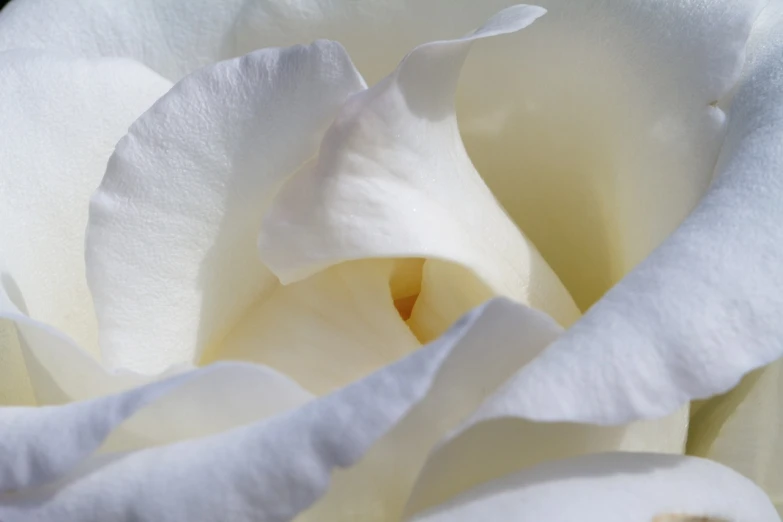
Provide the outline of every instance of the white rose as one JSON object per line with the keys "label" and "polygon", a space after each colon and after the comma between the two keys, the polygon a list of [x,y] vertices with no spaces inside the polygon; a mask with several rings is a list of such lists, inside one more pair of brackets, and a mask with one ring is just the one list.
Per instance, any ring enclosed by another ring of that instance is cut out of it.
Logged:
{"label": "white rose", "polygon": [[[0,520],[286,520],[315,521],[374,520],[686,520],[689,516],[736,520],[779,520],[767,497],[750,481],[716,463],[679,455],[686,445],[688,402],[728,391],[747,373],[783,355],[783,228],[779,227],[783,121],[781,3],[728,0],[705,2],[544,2],[546,9],[500,2],[353,3],[139,0],[123,3],[17,0],[0,13],[0,166],[0,402],[0,435]],[[739,455],[725,449],[757,439],[732,427],[748,417],[767,420],[774,409],[736,406],[748,393],[780,398],[775,364],[746,379],[737,391],[697,408],[693,452],[727,462],[781,498],[783,448],[766,443]],[[759,434],[771,441],[781,427],[768,424]]]}

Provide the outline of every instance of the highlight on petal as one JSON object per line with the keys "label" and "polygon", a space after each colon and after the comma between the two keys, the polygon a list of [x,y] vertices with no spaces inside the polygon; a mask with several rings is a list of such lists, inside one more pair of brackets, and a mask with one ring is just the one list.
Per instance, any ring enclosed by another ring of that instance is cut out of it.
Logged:
{"label": "highlight on petal", "polygon": [[636,453],[605,453],[545,463],[480,486],[424,514],[411,518],[410,522],[463,522],[479,520],[538,520],[552,522],[568,522],[577,521],[626,522],[632,520],[655,522],[776,522],[780,520],[763,491],[749,480],[717,463],[691,457]]}
{"label": "highlight on petal", "polygon": [[258,259],[255,245],[265,208],[280,182],[316,152],[321,136],[345,98],[365,85],[339,43],[320,41],[307,46],[263,50],[206,68],[182,80],[133,125],[112,156],[103,181],[91,204],[87,243],[87,269],[101,332],[100,343],[106,365],[155,374],[173,364],[193,363],[209,344],[220,341],[254,301],[277,285],[277,280]]}
{"label": "highlight on petal", "polygon": [[[562,324],[571,324],[579,315],[578,309],[539,253],[507,217],[470,162],[460,139],[453,103],[461,67],[472,41],[522,30],[545,12],[540,8],[521,5],[507,8],[466,38],[424,44],[411,52],[388,78],[349,99],[324,137],[318,158],[286,182],[272,202],[261,229],[260,250],[263,261],[285,283],[302,280],[325,268],[346,260],[381,257],[402,258],[426,258],[421,285],[422,309],[431,311],[433,301],[451,304],[453,308],[437,325],[427,324],[417,303],[413,308],[410,325],[423,342],[437,337],[463,313],[495,294],[505,295],[549,313]],[[467,270],[450,270],[450,264],[458,264]]]}
{"label": "highlight on petal", "polygon": [[126,132],[128,125],[170,87],[170,83],[140,64],[120,59],[85,60],[31,50],[0,52],[0,133],[3,137],[0,160],[3,169],[0,191],[0,291],[9,300],[0,307],[0,404],[32,404],[34,400],[16,333],[6,312],[19,312],[48,324],[74,339],[95,357],[98,352],[96,319],[84,272],[84,231],[87,221],[89,196],[98,185],[115,143]]}

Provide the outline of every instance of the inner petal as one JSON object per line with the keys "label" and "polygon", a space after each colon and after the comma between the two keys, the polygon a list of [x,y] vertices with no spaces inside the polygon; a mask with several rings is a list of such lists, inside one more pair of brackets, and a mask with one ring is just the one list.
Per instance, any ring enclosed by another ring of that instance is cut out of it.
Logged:
{"label": "inner petal", "polygon": [[509,219],[472,164],[461,141],[453,103],[461,67],[472,41],[521,30],[544,13],[539,7],[517,6],[504,10],[466,38],[422,45],[411,52],[393,73],[373,87],[349,98],[323,138],[318,158],[289,179],[278,192],[263,223],[259,240],[261,259],[284,284],[301,281],[334,264],[353,259],[382,258],[424,258],[421,292],[409,313],[415,292],[395,296],[403,318],[410,314],[409,324],[422,342],[436,338],[455,318],[493,295],[503,295],[545,311],[563,325],[570,325],[580,313],[563,285],[534,246]]}
{"label": "inner petal", "polygon": [[[349,262],[334,266],[302,281],[286,285],[279,285],[251,308],[223,342],[217,344],[207,351],[201,363],[206,364],[219,359],[238,359],[267,365],[289,376],[313,393],[324,394],[353,382],[419,348],[420,343],[408,328],[397,309],[392,288],[409,296],[416,285],[416,265],[422,263],[418,260],[399,262],[387,259]],[[403,277],[407,272],[413,277]]]}

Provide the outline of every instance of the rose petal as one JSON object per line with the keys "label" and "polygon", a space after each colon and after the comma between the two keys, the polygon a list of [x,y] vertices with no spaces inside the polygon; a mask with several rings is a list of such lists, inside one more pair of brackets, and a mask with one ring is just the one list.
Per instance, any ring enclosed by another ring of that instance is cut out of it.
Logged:
{"label": "rose petal", "polygon": [[[764,488],[775,502],[779,512],[783,515],[783,420],[780,415],[783,398],[783,361],[779,360],[771,365],[749,375],[731,392],[706,403],[691,420],[688,450],[694,454],[716,460],[737,470]],[[761,197],[762,201],[769,199],[766,208],[771,210],[769,225],[760,227],[754,231],[761,243],[765,234],[779,227],[780,173],[783,169],[783,155],[780,151],[780,143],[783,138],[783,110],[779,107],[783,101],[783,61],[780,56],[783,49],[783,2],[775,1],[765,10],[754,28],[748,51],[748,63],[743,80],[731,105],[731,117],[739,120],[729,141],[736,148],[727,150],[725,164],[739,176],[743,167],[749,170],[747,182],[752,187],[765,187],[772,192]],[[779,235],[768,238],[770,250],[759,253],[764,257],[779,255]],[[770,306],[770,313],[779,300],[767,301],[764,294],[754,294],[753,307]],[[737,179],[737,210],[742,208],[740,191],[746,190]],[[748,269],[758,272],[759,280],[765,277],[762,265]],[[774,288],[774,273],[770,273],[767,284],[770,291]],[[736,345],[744,349],[747,343]],[[733,160],[730,153],[737,154]]]}
{"label": "rose petal", "polygon": [[[539,254],[506,216],[473,167],[460,140],[453,104],[459,72],[472,41],[522,30],[545,12],[539,8],[519,5],[504,10],[466,38],[428,43],[413,50],[393,74],[368,90],[350,98],[323,139],[318,160],[288,180],[273,201],[261,229],[260,252],[265,264],[285,283],[304,279],[330,265],[344,260],[382,257],[433,258],[460,264],[476,274],[490,291],[471,292],[445,325],[494,294],[506,295],[543,310],[565,325],[572,322],[580,315],[571,298]],[[453,288],[455,294],[464,289],[464,277],[448,278],[440,292]],[[430,291],[426,276],[421,291]],[[426,341],[442,333],[442,329],[427,337]]]}
{"label": "rose petal", "polygon": [[351,383],[419,348],[420,344],[405,324],[395,308],[390,289],[394,261],[390,260],[368,260],[337,265],[302,281],[288,285],[280,285],[255,304],[207,360],[234,359],[261,363],[277,369],[314,393],[323,394]]}
{"label": "rose petal", "polygon": [[100,343],[106,365],[155,374],[172,364],[194,362],[204,348],[223,337],[258,297],[278,283],[258,259],[255,244],[267,200],[273,195],[278,183],[316,152],[320,136],[345,98],[365,85],[338,43],[320,41],[308,46],[264,50],[203,69],[180,82],[133,125],[110,161],[103,183],[91,202],[87,247],[87,269],[101,331]]}
{"label": "rose petal", "polygon": [[[0,498],[0,519],[14,521],[25,515],[30,520],[58,519],[103,520],[112,513],[122,512],[141,520],[213,520],[231,512],[232,520],[288,520],[315,501],[327,489],[332,468],[354,465],[375,441],[394,428],[424,434],[429,441],[461,415],[472,410],[480,399],[515,368],[534,356],[550,337],[547,331],[558,327],[542,314],[507,302],[495,301],[465,317],[444,338],[358,382],[269,421],[206,438],[108,457],[110,462],[89,464],[45,488],[27,490]],[[58,422],[58,430],[35,429],[39,436],[8,439],[4,451],[19,458],[4,460],[6,484],[29,484],[52,480],[53,476],[67,472],[79,458],[85,459],[122,419],[179,384],[207,372],[210,368],[107,398],[45,410],[26,410],[41,413],[36,422]],[[48,472],[31,483],[29,470],[36,465]],[[448,403],[447,419],[432,414],[432,409]],[[514,325],[501,336],[489,336],[501,324]],[[65,453],[66,441],[77,449]],[[68,441],[61,440],[62,433],[70,433]],[[399,511],[403,505],[389,506]],[[375,492],[383,497],[388,491]]]}
{"label": "rose petal", "polygon": [[[612,290],[542,354],[507,383],[498,398],[505,407],[505,414],[537,421],[572,421],[611,425],[669,414],[687,401],[728,391],[743,375],[780,357],[783,351],[780,315],[783,299],[777,289],[783,287],[783,274],[779,269],[781,237],[778,173],[783,169],[783,156],[778,145],[783,125],[779,111],[770,110],[770,101],[781,95],[780,62],[774,41],[759,39],[758,45],[770,53],[751,61],[746,78],[733,97],[729,130],[712,188],[698,209],[666,243]],[[776,474],[757,477],[771,485],[771,494],[776,495]]]}
{"label": "rose petal", "polygon": [[688,457],[651,454],[609,453],[545,463],[478,487],[425,514],[411,519],[416,522],[457,522],[481,520],[538,520],[550,522],[570,522],[579,520],[609,522],[647,521],[652,522],[719,522],[725,520],[735,522],[776,522],[780,520],[763,492],[749,480],[714,462]]}
{"label": "rose petal", "polygon": [[783,514],[783,437],[783,421],[781,417],[781,377],[783,373],[783,361],[779,360],[774,363],[749,375],[735,388],[725,395],[712,399],[701,407],[691,419],[688,443],[688,453],[720,462],[736,470],[751,479],[768,493],[780,513]]}
{"label": "rose petal", "polygon": [[232,51],[231,38],[236,21],[245,2],[241,0],[216,2],[138,0],[108,5],[99,0],[81,0],[67,4],[46,0],[12,1],[0,14],[0,49],[27,48],[55,48],[86,58],[117,56],[128,57],[145,64],[164,76],[175,81],[200,66],[241,54]]}
{"label": "rose petal", "polygon": [[[3,137],[0,159],[3,170],[0,188],[0,286],[27,314],[67,333],[93,354],[97,354],[97,326],[84,272],[83,248],[89,196],[98,184],[116,142],[126,131],[128,125],[170,87],[170,83],[141,65],[126,60],[110,59],[91,61],[26,50],[0,52],[0,133]],[[12,328],[4,322],[0,351],[0,404],[31,402],[29,390],[24,381],[26,375]]]}
{"label": "rose petal", "polygon": [[[583,311],[665,239],[692,209],[708,185],[725,129],[724,114],[710,105],[724,96],[738,78],[746,35],[765,0],[672,1],[616,0],[539,0],[551,13],[530,30],[499,43],[483,45],[467,63],[458,103],[462,134],[472,158],[491,190],[548,261]],[[461,34],[511,1],[360,2],[305,0],[294,2],[197,2],[193,0],[133,0],[108,6],[100,0],[75,0],[64,6],[55,0],[27,0],[12,3],[0,16],[0,40],[6,46],[55,46],[91,56],[131,56],[174,80],[202,65],[264,47],[306,42],[319,37],[338,40],[345,45],[360,71],[373,83],[386,75],[409,49],[424,42]]]}
{"label": "rose petal", "polygon": [[458,104],[462,134],[468,151],[482,177],[515,222],[539,250],[583,311],[652,251],[683,221],[707,189],[725,133],[725,115],[712,105],[732,88],[741,71],[744,48],[752,23],[765,1],[667,1],[621,0],[597,1],[541,0],[549,14],[505,45],[490,41],[467,61]]}
{"label": "rose petal", "polygon": [[[107,449],[127,451],[217,433],[298,407],[310,400],[312,396],[285,377],[257,366],[224,363],[117,394],[61,406],[0,408],[0,493],[38,486],[69,472],[102,445]],[[247,396],[255,398],[251,404]]]}

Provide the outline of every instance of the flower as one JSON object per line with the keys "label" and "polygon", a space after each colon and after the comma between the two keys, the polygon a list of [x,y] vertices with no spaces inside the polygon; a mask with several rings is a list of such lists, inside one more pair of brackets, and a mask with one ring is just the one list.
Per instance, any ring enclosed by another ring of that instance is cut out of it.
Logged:
{"label": "flower", "polygon": [[[578,512],[597,520],[686,516],[776,521],[773,507],[753,483],[715,463],[679,456],[605,453],[613,450],[682,451],[688,401],[728,391],[746,373],[773,361],[783,353],[777,218],[778,115],[761,102],[780,97],[776,3],[766,9],[754,31],[743,73],[745,45],[765,2],[551,3],[541,7],[430,2],[422,5],[283,3],[128,3],[122,9],[20,0],[0,16],[0,91],[11,104],[4,112],[2,219],[0,262],[4,402],[26,406],[1,409],[0,518],[12,520],[291,520],[431,520],[514,515],[552,520]],[[719,438],[693,440],[721,461]],[[480,14],[489,20],[475,32],[453,40]],[[457,90],[461,67],[476,40],[476,51]],[[693,419],[706,418],[720,398],[697,409]],[[401,45],[414,49],[394,68]],[[774,496],[779,483],[761,481]]]}

